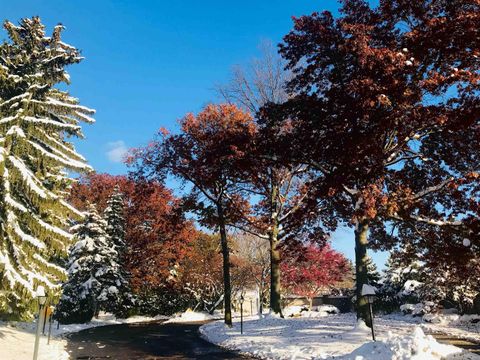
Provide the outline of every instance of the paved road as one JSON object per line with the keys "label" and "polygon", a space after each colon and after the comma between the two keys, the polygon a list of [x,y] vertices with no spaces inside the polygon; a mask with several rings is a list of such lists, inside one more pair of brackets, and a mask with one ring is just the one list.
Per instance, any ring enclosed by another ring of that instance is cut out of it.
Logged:
{"label": "paved road", "polygon": [[252,359],[233,352],[227,351],[211,344],[200,337],[198,330],[201,323],[175,324],[163,324],[159,322],[149,323],[116,325],[93,328],[72,334],[68,337],[68,350],[72,360],[82,360],[105,359],[125,360],[184,359]]}

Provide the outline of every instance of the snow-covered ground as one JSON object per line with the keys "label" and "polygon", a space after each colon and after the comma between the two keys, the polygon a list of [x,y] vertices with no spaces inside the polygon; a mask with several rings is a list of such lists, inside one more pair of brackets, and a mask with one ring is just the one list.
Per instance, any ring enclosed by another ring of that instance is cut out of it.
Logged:
{"label": "snow-covered ground", "polygon": [[[207,324],[201,327],[200,331],[205,338],[212,342],[227,348],[234,349],[266,359],[331,359],[354,360],[431,360],[444,358],[449,359],[472,359],[480,360],[479,356],[465,353],[455,347],[438,344],[430,335],[425,335],[417,319],[407,316],[394,316],[376,318],[375,326],[377,338],[377,343],[372,343],[370,329],[363,324],[356,324],[355,314],[338,314],[315,317],[307,312],[303,317],[282,319],[272,316],[267,316],[261,319],[254,317],[246,318],[244,324],[244,334],[240,335],[240,325],[237,318],[232,329],[228,328],[220,321]],[[433,328],[434,324],[427,326]]]}
{"label": "snow-covered ground", "polygon": [[[0,359],[5,360],[31,360],[33,356],[35,334],[24,329],[7,326],[4,324],[0,324]],[[51,339],[50,343],[48,346],[46,337],[42,336],[39,347],[39,360],[65,360],[69,359],[68,353],[66,351],[66,340],[62,339]]]}
{"label": "snow-covered ground", "polygon": [[[65,334],[79,331],[93,327],[129,323],[136,323],[168,319],[164,316],[150,317],[136,316],[125,319],[116,319],[112,314],[100,314],[99,318],[85,324],[78,324],[62,325],[57,329],[56,322],[52,327],[52,337],[49,345],[47,345],[47,336],[41,336],[39,351],[39,360],[65,360],[69,359],[66,349],[66,341],[60,337]],[[31,360],[33,356],[36,322],[0,322],[0,360]],[[46,329],[48,331],[48,324]]]}

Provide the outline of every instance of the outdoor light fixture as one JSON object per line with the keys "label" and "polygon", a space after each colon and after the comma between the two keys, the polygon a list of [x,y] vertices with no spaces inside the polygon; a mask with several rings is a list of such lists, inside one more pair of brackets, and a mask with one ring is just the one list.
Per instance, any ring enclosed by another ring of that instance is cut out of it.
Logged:
{"label": "outdoor light fixture", "polygon": [[42,318],[44,314],[44,313],[43,309],[47,300],[47,297],[44,286],[39,285],[37,288],[36,295],[39,306],[39,311],[38,313],[37,324],[35,342],[34,349],[33,360],[37,360],[38,356],[39,344],[41,328]]}
{"label": "outdoor light fixture", "polygon": [[240,304],[241,316],[241,334],[243,334],[243,306],[244,298],[243,293],[242,293],[239,299]]}
{"label": "outdoor light fixture", "polygon": [[369,309],[371,324],[372,339],[375,341],[374,322],[372,307],[372,305],[375,300],[376,291],[375,287],[371,286],[367,284],[363,284],[361,295],[366,298],[367,301],[369,305]]}

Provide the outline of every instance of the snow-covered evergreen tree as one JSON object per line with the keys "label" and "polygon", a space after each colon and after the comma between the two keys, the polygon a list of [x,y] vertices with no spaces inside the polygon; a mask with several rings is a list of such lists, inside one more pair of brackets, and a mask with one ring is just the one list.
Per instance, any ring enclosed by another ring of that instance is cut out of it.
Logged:
{"label": "snow-covered evergreen tree", "polygon": [[38,17],[22,19],[18,26],[7,21],[4,25],[10,39],[0,45],[0,289],[0,313],[13,313],[29,317],[29,308],[36,305],[32,299],[38,286],[43,285],[51,296],[59,293],[59,284],[67,275],[55,260],[64,255],[73,237],[67,230],[71,218],[81,219],[82,214],[68,204],[64,199],[71,182],[66,171],[84,171],[89,169],[83,157],[76,152],[72,144],[66,140],[70,137],[82,137],[80,122],[92,123],[93,110],[79,105],[78,101],[66,92],[55,88],[58,83],[69,83],[69,76],[65,70],[66,66],[77,63],[82,59],[77,49],[61,41],[62,25],[55,26],[51,37],[45,36],[44,27]]}
{"label": "snow-covered evergreen tree", "polygon": [[120,317],[126,316],[133,303],[133,296],[129,284],[129,277],[125,265],[124,257],[126,249],[125,236],[124,201],[123,196],[117,184],[109,199],[104,214],[104,218],[106,222],[106,231],[109,237],[108,241],[111,247],[115,249],[117,258],[113,259],[117,265],[112,268],[101,277],[102,290],[99,296],[99,301],[100,309],[113,313]]}
{"label": "snow-covered evergreen tree", "polygon": [[[366,258],[365,263],[367,270],[367,283],[372,286],[376,287],[378,289],[380,285],[379,283],[381,278],[381,276],[378,270],[376,265],[371,257],[367,255],[367,260]],[[355,275],[354,277],[354,282],[355,280]]]}
{"label": "snow-covered evergreen tree", "polygon": [[107,223],[106,231],[110,238],[113,244],[119,253],[122,257],[126,249],[125,238],[125,229],[124,206],[124,201],[123,196],[118,185],[116,185],[112,193],[107,202],[107,206],[104,212],[104,218]]}
{"label": "snow-covered evergreen tree", "polygon": [[62,323],[82,323],[90,320],[98,310],[99,305],[98,298],[104,287],[102,281],[104,276],[116,268],[115,259],[117,255],[116,250],[110,246],[108,235],[105,231],[106,223],[98,214],[94,205],[90,205],[83,222],[71,228],[75,242],[69,250],[68,273],[68,280],[63,286],[63,292],[56,310],[56,318]]}
{"label": "snow-covered evergreen tree", "polygon": [[419,261],[407,260],[402,254],[403,250],[398,250],[391,253],[387,261],[386,268],[381,281],[381,285],[377,293],[380,306],[387,312],[397,311],[402,304],[409,303],[418,303],[421,299],[421,290],[423,286],[423,282],[424,276],[421,263]]}
{"label": "snow-covered evergreen tree", "polygon": [[376,264],[375,264],[370,256],[367,256],[367,259],[365,263],[367,270],[367,278],[368,284],[377,288],[379,287],[379,282],[381,278],[381,276],[377,268]]}

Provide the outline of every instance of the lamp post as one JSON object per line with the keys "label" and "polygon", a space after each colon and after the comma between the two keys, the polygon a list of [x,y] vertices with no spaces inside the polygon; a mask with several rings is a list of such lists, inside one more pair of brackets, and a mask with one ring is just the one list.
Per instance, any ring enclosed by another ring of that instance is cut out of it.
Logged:
{"label": "lamp post", "polygon": [[369,305],[369,311],[371,323],[371,327],[372,337],[373,341],[376,341],[375,337],[374,326],[374,320],[373,316],[372,305],[375,299],[376,291],[374,287],[367,284],[363,284],[362,291],[361,295],[365,297]]}
{"label": "lamp post", "polygon": [[240,302],[241,318],[241,334],[243,334],[243,304],[244,300],[243,293],[242,293],[239,300]]}
{"label": "lamp post", "polygon": [[37,360],[38,356],[39,343],[41,330],[42,317],[44,313],[43,308],[45,305],[47,298],[44,287],[43,286],[39,286],[37,287],[36,296],[38,301],[39,307],[39,308],[36,331],[35,344],[34,349],[33,360]]}

